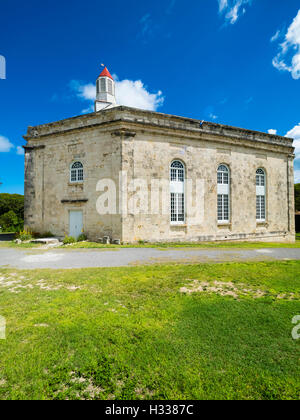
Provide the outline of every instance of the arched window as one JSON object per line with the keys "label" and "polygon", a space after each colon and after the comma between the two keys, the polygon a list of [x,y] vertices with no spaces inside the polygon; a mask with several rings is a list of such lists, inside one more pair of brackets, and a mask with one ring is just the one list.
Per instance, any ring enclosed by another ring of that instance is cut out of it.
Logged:
{"label": "arched window", "polygon": [[264,170],[260,168],[256,172],[256,220],[259,222],[264,222],[266,219],[266,175]]}
{"label": "arched window", "polygon": [[170,190],[171,210],[171,214],[170,216],[172,224],[183,224],[185,220],[185,189],[184,185],[185,181],[185,167],[183,163],[177,160],[172,162],[170,169]]}
{"label": "arched window", "polygon": [[229,223],[230,217],[230,173],[229,168],[223,164],[218,167],[217,176],[217,190],[218,198],[217,207],[218,219],[218,223]]}
{"label": "arched window", "polygon": [[84,178],[83,167],[83,166],[81,162],[75,162],[71,165],[70,176],[70,181],[73,182],[82,182]]}

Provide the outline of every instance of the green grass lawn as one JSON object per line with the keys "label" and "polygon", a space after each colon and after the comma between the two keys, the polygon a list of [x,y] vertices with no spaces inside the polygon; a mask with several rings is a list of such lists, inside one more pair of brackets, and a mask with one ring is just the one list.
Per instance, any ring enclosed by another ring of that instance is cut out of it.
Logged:
{"label": "green grass lawn", "polygon": [[162,249],[177,248],[201,248],[205,249],[210,248],[225,248],[248,249],[277,248],[300,248],[300,240],[293,243],[281,243],[247,242],[203,242],[185,242],[163,243],[145,243],[122,245],[107,245],[99,243],[93,242],[80,242],[65,246],[63,248],[78,248],[76,249],[85,248],[91,249],[104,248],[158,248]]}
{"label": "green grass lawn", "polygon": [[31,243],[23,243],[19,245],[15,244],[15,242],[11,241],[1,241],[0,244],[0,248],[34,248],[42,246],[40,244],[38,245]]}
{"label": "green grass lawn", "polygon": [[[219,248],[228,249],[232,248],[241,249],[251,249],[274,248],[300,248],[300,234],[296,234],[296,243],[283,243],[261,242],[240,242],[236,241],[204,242],[190,242],[156,243],[151,243],[141,242],[137,244],[109,245],[88,241],[75,243],[70,245],[62,246],[65,249],[92,249],[127,248],[157,248],[161,249],[180,248],[201,248],[205,249],[210,248]],[[41,244],[23,243],[19,245],[12,241],[0,241],[0,248],[34,248],[41,247]]]}
{"label": "green grass lawn", "polygon": [[292,339],[292,318],[300,313],[300,261],[277,262],[155,266],[103,269],[21,271],[0,269],[0,314],[7,319],[7,340],[0,340],[0,399],[108,399],[300,399],[300,342]]}

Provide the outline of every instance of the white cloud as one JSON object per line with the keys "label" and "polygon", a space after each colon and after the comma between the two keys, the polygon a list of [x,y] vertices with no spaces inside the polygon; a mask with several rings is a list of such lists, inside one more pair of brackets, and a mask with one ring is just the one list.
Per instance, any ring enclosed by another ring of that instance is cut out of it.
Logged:
{"label": "white cloud", "polygon": [[226,8],[228,7],[228,0],[218,0],[219,2],[219,11],[221,12]]}
{"label": "white cloud", "polygon": [[83,109],[81,112],[82,114],[86,114],[94,112],[95,108],[94,105],[95,104],[91,105],[87,108]]}
{"label": "white cloud", "polygon": [[15,147],[14,146],[6,137],[0,135],[0,152],[1,152],[5,153],[10,152],[11,149]]}
{"label": "white cloud", "polygon": [[300,123],[297,125],[286,134],[286,137],[293,138],[294,140],[293,146],[295,147],[295,156],[296,154],[295,160],[299,160],[300,158]]}
{"label": "white cloud", "polygon": [[[280,71],[289,71],[294,79],[300,79],[300,9],[297,15],[294,19],[292,23],[289,27],[285,36],[284,42],[279,45],[280,49],[279,53],[274,58],[272,62],[273,66]],[[287,64],[288,54],[291,56],[290,60],[290,64]]]}
{"label": "white cloud", "polygon": [[270,41],[273,42],[277,40],[280,36],[281,35],[281,31],[279,30],[271,37]]}
{"label": "white cloud", "polygon": [[116,82],[116,99],[118,104],[142,109],[155,111],[161,106],[163,105],[164,99],[160,90],[156,93],[150,93],[145,86],[141,80],[134,81],[128,80],[117,81]]}
{"label": "white cloud", "polygon": [[70,86],[71,90],[75,91],[78,97],[83,99],[86,100],[95,100],[96,93],[96,89],[95,84],[81,84],[79,81],[73,80],[70,82]]}
{"label": "white cloud", "polygon": [[299,170],[295,170],[294,173],[294,182],[296,183],[300,183],[300,170],[298,169]]}
{"label": "white cloud", "polygon": [[268,133],[272,135],[277,135],[277,130],[275,129],[270,129],[269,128]]}
{"label": "white cloud", "polygon": [[24,155],[24,151],[23,147],[19,146],[17,146],[16,151],[17,155]]}
{"label": "white cloud", "polygon": [[214,120],[218,119],[218,116],[212,113],[210,113],[209,116],[212,120]]}
{"label": "white cloud", "polygon": [[[115,87],[117,104],[141,109],[154,111],[163,105],[164,99],[161,91],[154,93],[149,92],[141,80],[134,81],[130,80],[121,80],[120,82],[114,74],[115,82]],[[93,84],[82,84],[77,81],[72,81],[70,84],[71,89],[75,92],[78,97],[84,100],[90,101],[94,101],[96,96],[96,86]],[[88,108],[84,109],[82,113],[94,112],[92,103]]]}
{"label": "white cloud", "polygon": [[149,13],[147,13],[140,19],[141,31],[142,36],[144,36],[151,35],[152,33],[153,24],[151,16]]}
{"label": "white cloud", "polygon": [[21,155],[25,154],[24,153],[24,149],[20,146],[17,146],[17,147],[9,141],[9,139],[5,137],[0,135],[0,153],[7,153],[15,149],[16,154]]}
{"label": "white cloud", "polygon": [[[300,123],[297,125],[286,134],[286,137],[293,138],[294,140],[293,146],[295,147],[295,163],[300,163]],[[299,170],[295,170],[295,182],[300,182],[300,170],[298,169]]]}
{"label": "white cloud", "polygon": [[246,12],[245,6],[249,3],[250,5],[252,0],[218,0],[219,6],[219,13],[224,14],[224,16],[226,21],[230,22],[230,24],[235,24],[241,15],[245,14]]}

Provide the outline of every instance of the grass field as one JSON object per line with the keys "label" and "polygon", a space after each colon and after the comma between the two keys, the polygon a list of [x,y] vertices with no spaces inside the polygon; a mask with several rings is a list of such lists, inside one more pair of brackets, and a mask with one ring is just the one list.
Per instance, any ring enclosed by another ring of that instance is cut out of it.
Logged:
{"label": "grass field", "polygon": [[105,245],[100,243],[92,242],[81,242],[75,243],[71,245],[66,246],[63,248],[75,248],[79,249],[86,248],[92,249],[103,248],[158,248],[162,249],[173,248],[201,248],[205,249],[212,248],[222,248],[251,249],[276,248],[300,248],[300,240],[297,239],[295,243],[281,243],[247,242],[194,242],[190,242],[160,243],[144,243],[124,245]]}
{"label": "grass field", "polygon": [[11,271],[0,269],[0,314],[7,320],[7,340],[0,340],[0,399],[231,399],[300,399],[300,342],[292,339],[292,318],[300,313],[300,261],[281,262],[156,266],[104,269]]}
{"label": "grass field", "polygon": [[[176,248],[200,248],[204,249],[211,248],[221,248],[228,249],[232,248],[241,249],[251,249],[274,248],[300,248],[300,234],[296,234],[296,243],[283,243],[261,242],[242,242],[236,241],[204,242],[184,242],[162,243],[149,243],[141,241],[139,244],[107,245],[88,241],[80,242],[64,246],[61,246],[65,249],[71,248],[80,249],[100,249],[107,248],[105,249],[114,248],[157,248],[161,249]],[[23,243],[19,245],[12,241],[0,241],[0,248],[34,248],[41,247],[41,244]]]}
{"label": "grass field", "polygon": [[17,244],[13,241],[0,241],[0,248],[34,248],[39,247],[42,245],[37,245],[33,243],[25,243]]}

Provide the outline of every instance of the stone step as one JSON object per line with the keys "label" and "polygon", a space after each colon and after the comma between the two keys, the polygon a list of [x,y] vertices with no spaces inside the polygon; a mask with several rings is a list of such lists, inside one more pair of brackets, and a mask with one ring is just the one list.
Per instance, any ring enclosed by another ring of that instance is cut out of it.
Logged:
{"label": "stone step", "polygon": [[38,239],[32,240],[31,243],[41,244],[48,245],[52,244],[54,245],[58,245],[60,243],[58,239],[56,238],[40,238]]}

